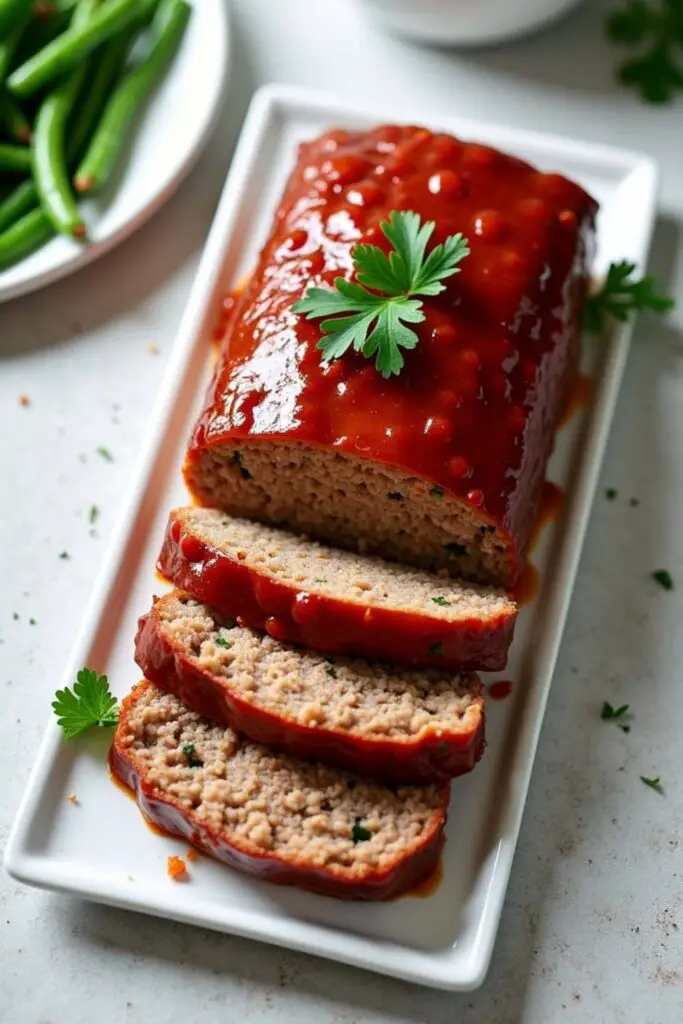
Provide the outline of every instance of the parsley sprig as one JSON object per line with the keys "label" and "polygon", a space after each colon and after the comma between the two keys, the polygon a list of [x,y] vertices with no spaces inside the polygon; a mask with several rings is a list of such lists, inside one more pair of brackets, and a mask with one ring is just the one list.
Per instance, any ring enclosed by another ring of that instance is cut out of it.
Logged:
{"label": "parsley sprig", "polygon": [[461,233],[449,237],[426,254],[426,248],[436,225],[431,221],[422,222],[417,212],[392,211],[388,220],[380,223],[380,229],[393,248],[387,255],[379,246],[358,243],[351,252],[357,283],[338,277],[334,279],[334,289],[310,286],[303,299],[293,305],[294,312],[306,314],[308,320],[323,318],[320,327],[324,334],[317,346],[328,361],[340,358],[351,348],[370,359],[375,358],[375,366],[385,378],[399,374],[405,365],[401,349],[415,349],[419,336],[406,324],[417,324],[425,319],[420,296],[436,296],[446,289],[443,280],[459,272],[458,264],[470,253],[467,241]]}
{"label": "parsley sprig", "polygon": [[53,709],[58,718],[58,723],[67,739],[73,738],[92,726],[110,727],[118,724],[119,712],[118,701],[110,692],[107,675],[100,675],[95,671],[84,667],[78,674],[72,690],[68,687],[63,690],[58,690],[55,695],[56,699],[52,704]]}
{"label": "parsley sprig", "polygon": [[606,24],[607,35],[616,44],[639,49],[637,56],[624,61],[618,66],[617,75],[622,83],[637,90],[644,101],[656,104],[670,102],[677,91],[683,89],[683,0],[626,0],[624,6],[609,17]]}
{"label": "parsley sprig", "polygon": [[600,290],[588,298],[584,310],[584,326],[588,331],[599,333],[604,330],[606,319],[610,316],[622,322],[626,322],[632,313],[642,310],[651,310],[658,313],[664,313],[672,309],[675,304],[673,300],[656,292],[656,281],[651,275],[638,280],[630,280],[637,266],[629,260],[611,264]]}

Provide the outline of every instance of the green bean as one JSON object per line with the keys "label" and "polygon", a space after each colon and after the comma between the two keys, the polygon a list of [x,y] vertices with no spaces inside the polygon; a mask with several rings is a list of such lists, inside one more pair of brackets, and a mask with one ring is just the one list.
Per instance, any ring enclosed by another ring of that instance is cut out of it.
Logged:
{"label": "green bean", "polygon": [[26,117],[14,99],[0,85],[0,124],[5,130],[7,137],[22,144],[28,144],[31,140],[31,127]]}
{"label": "green bean", "polygon": [[184,0],[162,0],[153,27],[153,41],[146,59],[127,74],[112,95],[86,154],[78,169],[74,181],[77,192],[86,193],[98,190],[109,180],[114,170],[124,142],[127,130],[142,105],[163,74],[178,49],[191,15],[191,6]]}
{"label": "green bean", "polygon": [[93,132],[100,118],[106,102],[123,69],[127,53],[135,33],[124,32],[118,35],[104,45],[102,52],[98,51],[94,56],[95,70],[88,84],[87,92],[79,101],[74,124],[70,131],[69,146],[69,153],[75,160],[79,161],[90,141]]}
{"label": "green bean", "polygon": [[106,0],[89,21],[80,27],[70,27],[68,31],[59,36],[14,71],[8,78],[8,87],[20,98],[28,97],[59,79],[63,78],[78,67],[82,60],[100,45],[135,21],[139,14],[141,0]]}
{"label": "green bean", "polygon": [[28,148],[19,146],[0,144],[0,171],[11,173],[29,173],[31,169],[31,154]]}
{"label": "green bean", "polygon": [[18,185],[5,197],[0,205],[0,232],[4,232],[13,224],[27,213],[33,210],[38,203],[38,194],[33,180],[27,180]]}
{"label": "green bean", "polygon": [[30,19],[30,11],[27,11],[25,18],[18,21],[11,31],[5,34],[0,41],[0,81],[4,82],[10,67],[13,58],[18,48]]}
{"label": "green bean", "polygon": [[[83,64],[66,82],[46,97],[41,106],[37,117],[33,150],[33,172],[42,207],[56,231],[79,238],[85,236],[85,225],[78,209],[71,187],[67,162],[66,131],[67,122],[88,70],[87,64]],[[74,29],[78,28],[87,23],[96,11],[99,0],[80,0],[74,16]]]}
{"label": "green bean", "polygon": [[22,20],[26,16],[30,15],[30,8],[31,0],[0,0],[0,37],[4,37],[14,29]]}
{"label": "green bean", "polygon": [[0,235],[0,270],[4,270],[22,260],[44,245],[55,234],[50,221],[42,210],[38,208],[28,213]]}

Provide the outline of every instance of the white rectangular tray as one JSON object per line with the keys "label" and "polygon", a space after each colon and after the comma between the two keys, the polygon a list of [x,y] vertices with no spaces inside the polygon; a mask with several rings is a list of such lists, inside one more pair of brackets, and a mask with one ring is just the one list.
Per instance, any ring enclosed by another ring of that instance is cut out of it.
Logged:
{"label": "white rectangular tray", "polygon": [[[548,475],[567,493],[561,522],[545,529],[532,557],[542,576],[538,598],[523,610],[505,677],[516,682],[511,698],[489,705],[487,754],[474,773],[454,783],[441,885],[427,898],[407,897],[385,905],[353,905],[247,879],[205,858],[191,865],[191,882],[177,885],[166,876],[166,856],[186,850],[186,844],[152,834],[143,824],[136,807],[110,782],[104,760],[111,735],[93,734],[67,744],[51,721],[6,850],[5,867],[19,881],[266,941],[437,987],[460,991],[480,985],[488,967],[504,899],[547,698],[591,504],[632,331],[626,327],[608,341],[586,340],[586,367],[597,378],[591,402],[561,433]],[[62,683],[70,684],[84,664],[109,674],[116,695],[123,696],[140,677],[132,656],[136,621],[160,586],[154,568],[168,509],[187,500],[179,473],[184,447],[209,374],[211,332],[220,293],[252,268],[299,142],[331,126],[367,126],[380,121],[413,121],[495,145],[578,180],[601,201],[598,272],[612,260],[629,258],[644,271],[654,216],[656,167],[641,155],[457,119],[431,119],[429,111],[351,109],[345,102],[290,88],[266,87],[252,103],[149,430],[143,458],[125,515],[115,536]],[[77,806],[65,798],[77,794]]]}

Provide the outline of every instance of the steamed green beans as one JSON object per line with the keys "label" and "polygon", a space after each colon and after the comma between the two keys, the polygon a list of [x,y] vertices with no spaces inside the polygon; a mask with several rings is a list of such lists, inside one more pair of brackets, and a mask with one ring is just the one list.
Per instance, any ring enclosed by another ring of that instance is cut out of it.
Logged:
{"label": "steamed green beans", "polygon": [[59,36],[13,72],[8,79],[8,85],[11,91],[20,98],[29,97],[77,68],[81,62],[100,45],[136,20],[142,0],[106,0],[87,23],[79,27],[70,27],[68,31]]}
{"label": "steamed green beans", "polygon": [[31,0],[0,0],[0,37],[4,38],[9,33],[25,18],[30,14]]}
{"label": "steamed green beans", "polygon": [[0,144],[0,172],[27,174],[31,172],[31,156],[30,152],[27,148],[19,146]]}
{"label": "steamed green beans", "polygon": [[[71,188],[67,160],[66,132],[68,120],[88,70],[85,63],[42,102],[36,121],[33,154],[33,173],[43,209],[56,231],[79,238],[85,237],[86,229]],[[73,18],[73,26],[76,30],[88,23],[97,9],[99,0],[80,0]]]}
{"label": "steamed green beans", "polygon": [[38,208],[28,213],[0,235],[0,270],[6,269],[30,255],[45,244],[54,234],[53,227],[42,209]]}
{"label": "steamed green beans", "polygon": [[38,203],[38,194],[33,180],[27,180],[15,187],[0,203],[0,233],[4,231],[26,214],[33,210]]}
{"label": "steamed green beans", "polygon": [[191,9],[186,0],[163,0],[152,25],[153,41],[146,59],[125,76],[107,104],[101,122],[79,167],[74,180],[77,191],[82,193],[95,191],[101,188],[111,177],[126,137],[127,129],[177,51],[191,14]]}

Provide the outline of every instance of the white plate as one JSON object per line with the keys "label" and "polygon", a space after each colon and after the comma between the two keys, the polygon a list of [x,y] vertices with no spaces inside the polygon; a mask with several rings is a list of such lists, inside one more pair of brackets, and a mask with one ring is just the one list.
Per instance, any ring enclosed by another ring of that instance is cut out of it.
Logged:
{"label": "white plate", "polygon": [[63,236],[56,238],[24,261],[0,273],[0,303],[55,281],[92,262],[129,236],[168,200],[196,161],[209,137],[220,107],[229,54],[229,26],[225,0],[191,0],[194,10],[180,49],[164,80],[145,109],[122,161],[120,173],[102,197],[84,202],[82,208],[88,226],[90,242],[87,246]]}
{"label": "white plate", "polygon": [[[562,430],[549,475],[567,491],[563,523],[546,529],[532,559],[541,570],[542,586],[538,599],[523,610],[506,675],[517,683],[511,699],[489,707],[489,750],[477,770],[454,784],[442,883],[430,898],[409,897],[384,905],[353,905],[246,879],[205,858],[191,865],[190,884],[171,883],[166,874],[166,856],[186,850],[184,843],[152,834],[143,824],[136,807],[109,780],[104,760],[109,736],[90,735],[72,744],[62,741],[56,724],[51,722],[8,845],[4,864],[15,878],[28,883],[298,949],[436,987],[465,990],[481,983],[489,962],[504,898],[550,683],[603,452],[629,344],[630,328],[607,341],[586,342],[587,360],[598,378],[591,405]],[[148,434],[146,450],[130,502],[111,549],[63,682],[71,683],[78,668],[89,664],[110,675],[116,693],[122,697],[139,678],[131,653],[136,621],[159,586],[153,571],[168,509],[187,500],[178,474],[184,446],[207,380],[211,332],[220,291],[252,268],[299,142],[333,125],[364,126],[384,120],[416,121],[493,144],[579,180],[601,200],[599,267],[619,258],[631,258],[644,270],[654,214],[656,170],[650,159],[639,155],[455,119],[433,121],[428,111],[352,110],[344,103],[288,88],[268,87],[259,93],[251,107]],[[65,800],[72,792],[79,798],[77,807]]]}

